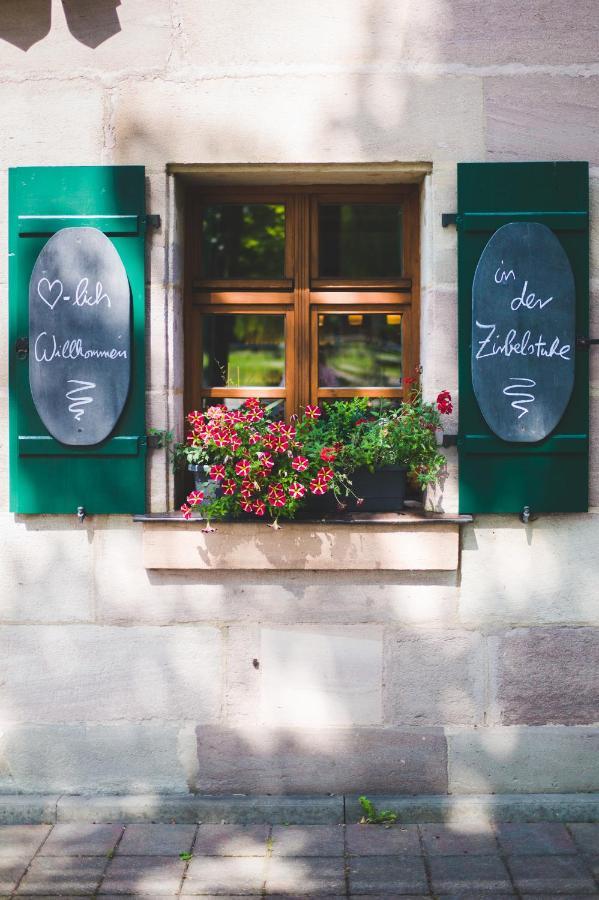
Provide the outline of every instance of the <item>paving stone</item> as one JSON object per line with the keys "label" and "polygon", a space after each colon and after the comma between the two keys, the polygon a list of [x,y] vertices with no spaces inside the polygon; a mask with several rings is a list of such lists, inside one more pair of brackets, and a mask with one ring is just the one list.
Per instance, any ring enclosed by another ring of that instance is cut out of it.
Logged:
{"label": "paving stone", "polygon": [[417,825],[397,825],[387,828],[370,825],[348,825],[346,829],[347,844],[349,853],[355,856],[376,856],[400,854],[407,854],[420,855],[420,846]]}
{"label": "paving stone", "polygon": [[125,855],[158,856],[174,856],[178,857],[180,853],[188,853],[191,849],[196,829],[195,825],[161,824],[131,824],[126,827],[123,837],[118,847],[118,856]]}
{"label": "paving stone", "polygon": [[344,831],[343,826],[335,825],[333,826],[308,826],[304,827],[294,826],[274,826],[272,836],[272,852],[274,856],[296,857],[315,856],[322,857],[343,855],[344,849]]}
{"label": "paving stone", "polygon": [[350,860],[349,871],[350,893],[355,894],[380,892],[387,897],[394,892],[399,894],[424,892],[428,891],[423,859],[411,856],[394,857],[388,856],[380,857],[355,857]]}
{"label": "paving stone", "polygon": [[562,894],[574,892],[585,893],[593,893],[597,891],[597,886],[594,882],[584,861],[579,856],[551,856],[545,855],[531,856],[510,856],[508,863],[518,890],[522,892],[538,893],[542,892]]}
{"label": "paving stone", "polygon": [[272,858],[268,861],[266,887],[268,895],[280,893],[286,896],[291,893],[318,896],[336,894],[343,894],[345,890],[345,879],[344,862],[343,858],[317,857],[301,857]]}
{"label": "paving stone", "polygon": [[482,891],[503,892],[509,892],[512,888],[508,872],[499,856],[481,855],[463,856],[446,856],[440,855],[430,857],[430,864],[433,889],[435,893],[457,893]]}
{"label": "paving stone", "polygon": [[15,857],[28,854],[32,857],[50,830],[50,825],[5,825],[0,827],[0,857],[6,856]]}
{"label": "paving stone", "polygon": [[240,894],[249,895],[260,894],[263,888],[266,877],[266,859],[259,857],[219,858],[213,857],[194,857],[190,863],[183,885],[182,891],[186,894]]}
{"label": "paving stone", "polygon": [[113,850],[123,830],[122,825],[114,825],[56,824],[40,851],[41,856],[105,856],[109,851]]}
{"label": "paving stone", "polygon": [[[449,894],[435,895],[438,900],[511,900],[516,896],[515,892],[507,893],[498,893],[494,892],[490,893],[486,891],[464,892],[460,892],[457,894]],[[537,895],[536,900],[542,900]],[[561,900],[565,900],[562,895]]]}
{"label": "paving stone", "polygon": [[106,866],[106,858],[94,856],[81,857],[44,857],[38,856],[32,861],[26,874],[19,887],[18,895],[29,894],[65,894],[90,893],[96,890]]}
{"label": "paving stone", "polygon": [[588,854],[599,855],[599,823],[574,823],[567,826],[572,834],[577,845],[583,853]]}
{"label": "paving stone", "polygon": [[506,854],[510,855],[533,854],[559,854],[576,853],[576,847],[565,826],[558,822],[541,823],[505,823],[498,825],[497,830],[499,843]]}
{"label": "paving stone", "polygon": [[498,850],[494,832],[492,828],[481,823],[470,827],[466,825],[459,828],[447,825],[426,824],[419,826],[427,852],[433,855],[440,855],[455,856],[463,854],[476,855],[491,855],[496,854]]}
{"label": "paving stone", "polygon": [[184,861],[167,856],[149,856],[144,858],[120,857],[115,857],[110,863],[99,893],[103,896],[107,894],[123,894],[127,893],[142,894],[171,895],[178,892],[186,865]]}
{"label": "paving stone", "polygon": [[0,896],[3,894],[9,894],[15,889],[18,882],[26,870],[31,856],[22,854],[13,856],[4,855],[0,856]]}
{"label": "paving stone", "polygon": [[242,826],[238,825],[200,825],[194,847],[194,853],[198,855],[215,856],[260,856],[266,854],[269,825]]}
{"label": "paving stone", "polygon": [[[549,894],[545,893],[541,894],[524,894],[520,895],[523,900],[589,900],[589,897],[599,897],[599,891],[596,893],[574,894],[569,893],[565,894]],[[495,895],[492,900],[496,900]]]}

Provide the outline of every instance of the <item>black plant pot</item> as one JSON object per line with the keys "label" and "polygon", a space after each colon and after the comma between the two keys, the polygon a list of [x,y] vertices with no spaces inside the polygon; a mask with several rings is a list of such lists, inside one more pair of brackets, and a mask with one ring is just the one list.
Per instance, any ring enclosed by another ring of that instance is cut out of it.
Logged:
{"label": "black plant pot", "polygon": [[[407,481],[407,466],[388,466],[371,472],[366,468],[359,468],[349,476],[352,483],[352,491],[359,498],[364,501],[359,505],[355,497],[341,498],[347,512],[395,512],[403,509],[406,495]],[[328,515],[341,512],[333,494],[330,492],[321,496],[311,496],[306,508],[306,514],[315,516]]]}

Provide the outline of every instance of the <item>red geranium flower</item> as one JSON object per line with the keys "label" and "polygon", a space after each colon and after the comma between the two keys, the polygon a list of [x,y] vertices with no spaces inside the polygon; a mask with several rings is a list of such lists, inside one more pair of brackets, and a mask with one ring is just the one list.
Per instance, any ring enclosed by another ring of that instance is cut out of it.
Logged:
{"label": "red geranium flower", "polygon": [[225,466],[221,464],[217,464],[212,466],[210,470],[209,475],[212,480],[221,480],[225,478]]}
{"label": "red geranium flower", "polygon": [[225,495],[233,495],[237,487],[237,484],[234,479],[230,478],[222,481],[222,488]]}
{"label": "red geranium flower", "polygon": [[453,405],[451,401],[451,395],[449,391],[445,390],[438,394],[436,402],[438,411],[443,414],[450,414],[453,410]]}
{"label": "red geranium flower", "polygon": [[319,406],[313,405],[307,405],[305,408],[305,416],[310,419],[314,420],[320,417],[323,414]]}
{"label": "red geranium flower", "polygon": [[334,447],[323,447],[320,453],[320,459],[326,462],[331,462],[335,460],[337,453]]}
{"label": "red geranium flower", "polygon": [[309,461],[306,457],[300,456],[296,456],[292,461],[291,465],[294,470],[298,472],[302,472],[306,470],[309,465]]}
{"label": "red geranium flower", "polygon": [[294,500],[301,499],[304,495],[306,491],[305,487],[301,483],[294,481],[289,486],[288,491],[290,495]]}
{"label": "red geranium flower", "polygon": [[235,470],[237,475],[245,477],[249,475],[250,471],[251,463],[249,459],[245,458],[236,463]]}

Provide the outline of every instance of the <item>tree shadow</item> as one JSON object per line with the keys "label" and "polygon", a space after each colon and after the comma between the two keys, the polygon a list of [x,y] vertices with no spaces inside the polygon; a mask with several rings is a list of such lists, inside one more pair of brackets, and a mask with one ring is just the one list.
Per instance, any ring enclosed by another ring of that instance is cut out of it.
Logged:
{"label": "tree shadow", "polygon": [[0,21],[0,40],[4,40],[25,52],[48,35],[51,27],[51,0],[29,0],[26,4],[18,3],[3,5]]}

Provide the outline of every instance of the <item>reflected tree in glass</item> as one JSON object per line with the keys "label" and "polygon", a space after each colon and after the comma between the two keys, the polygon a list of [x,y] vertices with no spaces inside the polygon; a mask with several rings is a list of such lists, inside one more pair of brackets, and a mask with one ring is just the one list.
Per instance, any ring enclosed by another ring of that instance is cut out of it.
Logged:
{"label": "reflected tree in glass", "polygon": [[203,207],[202,224],[202,270],[205,278],[283,278],[285,273],[285,206],[281,204],[230,204],[209,204]]}
{"label": "reflected tree in glass", "polygon": [[202,318],[203,340],[203,382],[205,387],[242,387],[246,386],[275,387],[285,386],[285,317],[280,315],[240,314],[212,315],[208,314]]}

